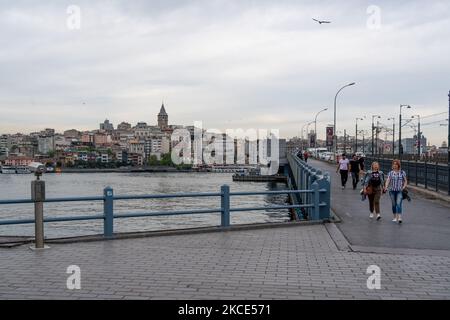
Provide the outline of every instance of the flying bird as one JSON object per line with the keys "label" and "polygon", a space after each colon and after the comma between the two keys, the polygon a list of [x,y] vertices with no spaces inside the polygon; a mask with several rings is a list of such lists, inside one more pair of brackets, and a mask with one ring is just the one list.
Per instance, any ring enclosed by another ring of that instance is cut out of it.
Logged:
{"label": "flying bird", "polygon": [[319,23],[319,24],[326,23],[331,23],[331,21],[318,20],[313,18],[311,19],[313,20]]}

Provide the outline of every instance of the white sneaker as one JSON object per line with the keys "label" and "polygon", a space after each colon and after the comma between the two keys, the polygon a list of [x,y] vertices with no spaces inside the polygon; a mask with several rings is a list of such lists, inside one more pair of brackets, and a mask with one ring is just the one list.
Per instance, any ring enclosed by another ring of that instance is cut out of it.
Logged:
{"label": "white sneaker", "polygon": [[397,223],[399,221],[396,219],[394,219],[391,221]]}
{"label": "white sneaker", "polygon": [[372,212],[369,216],[370,220],[371,219],[375,216],[374,215]]}
{"label": "white sneaker", "polygon": [[381,215],[379,214],[377,214],[377,220],[380,220],[381,219]]}

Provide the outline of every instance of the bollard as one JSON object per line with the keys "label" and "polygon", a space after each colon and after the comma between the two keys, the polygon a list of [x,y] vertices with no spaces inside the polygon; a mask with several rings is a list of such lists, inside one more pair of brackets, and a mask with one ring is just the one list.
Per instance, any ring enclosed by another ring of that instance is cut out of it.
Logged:
{"label": "bollard", "polygon": [[34,206],[35,208],[34,212],[35,216],[35,247],[31,249],[42,249],[46,248],[44,242],[44,232],[43,205],[43,201],[45,201],[45,181],[40,180],[36,180],[31,182],[31,197],[34,202]]}
{"label": "bollard", "polygon": [[114,218],[113,211],[113,194],[114,196],[113,189],[110,187],[106,187],[104,190],[104,237],[108,238],[112,238],[113,236],[113,228],[114,230],[113,223]]}
{"label": "bollard", "polygon": [[230,189],[228,185],[225,185],[221,186],[221,226],[222,228],[226,228],[230,226]]}

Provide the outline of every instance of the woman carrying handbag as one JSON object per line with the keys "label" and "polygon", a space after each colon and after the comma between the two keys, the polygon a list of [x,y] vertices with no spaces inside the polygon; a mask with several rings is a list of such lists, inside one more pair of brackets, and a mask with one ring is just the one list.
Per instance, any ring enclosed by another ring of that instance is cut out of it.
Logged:
{"label": "woman carrying handbag", "polygon": [[401,170],[401,162],[398,160],[393,160],[392,165],[392,169],[389,173],[385,186],[385,190],[388,190],[391,199],[392,205],[392,209],[394,216],[393,222],[398,223],[402,223],[402,203],[404,198],[408,198],[407,192],[405,189],[407,185],[407,179],[405,171]]}
{"label": "woman carrying handbag", "polygon": [[381,196],[384,191],[385,180],[384,179],[384,173],[379,170],[379,162],[373,162],[371,166],[371,170],[366,173],[364,180],[364,191],[365,195],[369,198],[369,207],[370,213],[369,218],[374,218],[374,212],[375,210],[377,222],[381,219],[380,208],[380,200]]}

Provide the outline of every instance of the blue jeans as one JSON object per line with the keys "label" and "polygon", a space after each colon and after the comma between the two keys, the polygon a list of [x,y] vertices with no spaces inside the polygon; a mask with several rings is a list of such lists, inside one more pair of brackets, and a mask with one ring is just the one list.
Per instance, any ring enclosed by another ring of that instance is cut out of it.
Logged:
{"label": "blue jeans", "polygon": [[393,214],[402,214],[402,207],[403,195],[402,191],[389,191],[389,193],[391,200],[392,204],[392,208]]}

